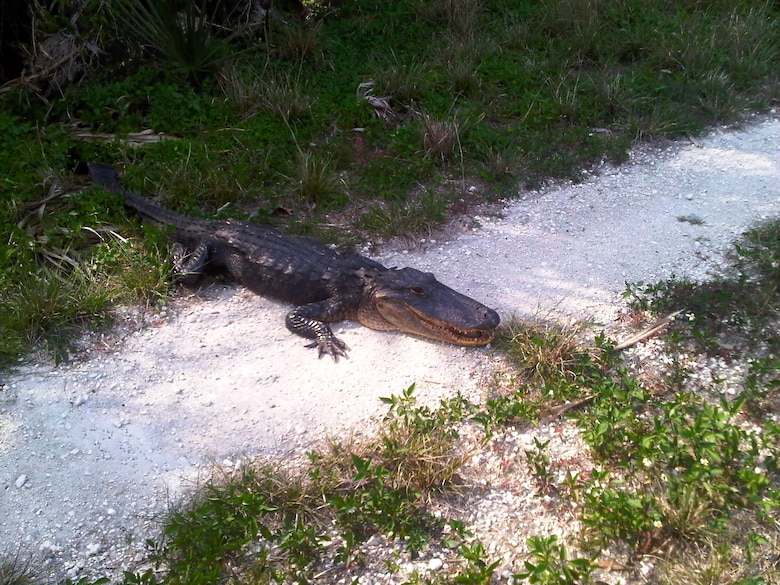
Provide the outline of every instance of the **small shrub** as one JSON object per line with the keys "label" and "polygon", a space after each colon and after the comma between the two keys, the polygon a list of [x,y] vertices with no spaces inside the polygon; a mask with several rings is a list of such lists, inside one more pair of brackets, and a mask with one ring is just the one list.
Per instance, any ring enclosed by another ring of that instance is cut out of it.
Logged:
{"label": "small shrub", "polygon": [[479,540],[475,540],[469,543],[463,543],[458,550],[458,556],[466,561],[466,566],[462,568],[454,578],[454,583],[474,585],[488,585],[492,580],[493,575],[500,562],[496,561],[490,562],[486,560],[487,552],[484,545]]}
{"label": "small shrub", "polygon": [[344,194],[342,181],[337,173],[331,168],[331,164],[327,161],[310,152],[301,151],[298,155],[295,174],[292,178],[294,193],[297,201],[305,205],[312,205],[323,204],[329,206],[347,201]]}
{"label": "small shrub", "polygon": [[413,394],[414,386],[409,386],[402,395],[380,399],[389,406],[384,425],[377,437],[381,447],[382,465],[390,471],[395,482],[407,490],[428,495],[452,486],[453,478],[466,459],[466,454],[458,451],[454,442],[459,438],[453,424],[464,419],[469,411],[468,405],[462,397],[457,397],[437,410],[417,405]]}
{"label": "small shrub", "polygon": [[277,571],[284,574],[288,568],[287,561],[305,554],[308,563],[318,552],[318,547],[307,538],[301,538],[301,533],[316,525],[314,494],[308,490],[301,477],[273,466],[258,463],[247,466],[237,473],[227,472],[203,487],[187,506],[171,513],[165,521],[164,532],[166,539],[158,553],[165,558],[170,571],[168,583],[210,583],[224,574],[227,566],[249,542],[259,540],[269,547],[278,541],[281,556],[261,556],[254,566],[254,571]]}
{"label": "small shrub", "polygon": [[534,449],[525,451],[526,462],[533,478],[537,485],[538,494],[543,495],[548,493],[552,485],[553,475],[551,471],[551,461],[549,456],[545,451],[550,441],[541,441],[534,436]]}
{"label": "small shrub", "polygon": [[318,57],[322,40],[322,26],[321,21],[306,21],[302,22],[290,22],[274,30],[271,37],[277,54],[283,59],[300,63],[313,60]]}
{"label": "small shrub", "polygon": [[[770,437],[750,432],[741,427],[738,418],[747,398],[742,397],[730,404],[723,401],[717,407],[690,393],[679,393],[669,402],[653,403],[648,392],[633,379],[624,376],[618,384],[600,385],[598,395],[589,411],[579,416],[584,438],[598,456],[619,467],[620,473],[594,469],[592,480],[584,492],[583,523],[599,543],[621,538],[642,554],[669,548],[683,541],[704,542],[711,540],[736,512],[743,509],[760,513],[771,494],[769,475],[775,464],[777,446]],[[763,453],[768,457],[762,465]]]}
{"label": "small shrub", "polygon": [[119,5],[120,14],[124,17],[124,23],[141,42],[151,47],[165,59],[164,63],[195,85],[199,85],[207,75],[214,74],[222,63],[229,58],[231,54],[226,40],[218,36],[204,2],[200,5],[194,1],[184,3],[183,8],[171,0],[156,0],[146,3],[136,0],[126,0]]}
{"label": "small shrub", "polygon": [[525,321],[513,318],[503,327],[498,342],[507,349],[510,360],[529,381],[543,384],[556,377],[562,377],[572,379],[576,376],[580,346],[578,339],[579,332],[575,329],[568,330],[554,323],[536,319]]}
{"label": "small shrub", "polygon": [[548,537],[531,536],[527,541],[532,559],[525,561],[525,570],[514,575],[514,584],[526,582],[532,585],[586,585],[593,582],[592,572],[597,568],[590,559],[584,558],[569,559],[567,549],[559,543],[556,535]]}

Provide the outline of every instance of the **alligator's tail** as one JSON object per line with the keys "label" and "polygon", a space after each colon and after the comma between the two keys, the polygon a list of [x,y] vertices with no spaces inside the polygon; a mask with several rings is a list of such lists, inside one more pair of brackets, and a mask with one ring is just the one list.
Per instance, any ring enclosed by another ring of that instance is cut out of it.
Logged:
{"label": "alligator's tail", "polygon": [[93,182],[102,188],[110,192],[118,194],[124,194],[125,189],[121,184],[119,177],[115,169],[111,166],[103,163],[90,162],[87,164],[90,176]]}
{"label": "alligator's tail", "polygon": [[132,209],[145,221],[159,225],[171,225],[180,227],[189,223],[186,217],[171,210],[123,186],[116,171],[112,166],[103,163],[89,162],[88,167],[90,176],[95,184],[108,191],[123,196],[125,204]]}

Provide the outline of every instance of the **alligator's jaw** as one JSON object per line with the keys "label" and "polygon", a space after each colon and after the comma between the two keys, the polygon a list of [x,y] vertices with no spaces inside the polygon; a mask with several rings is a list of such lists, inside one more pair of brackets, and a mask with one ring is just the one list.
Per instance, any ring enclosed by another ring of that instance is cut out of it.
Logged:
{"label": "alligator's jaw", "polygon": [[409,333],[413,333],[446,342],[464,346],[480,346],[485,345],[491,342],[494,336],[494,329],[480,329],[476,328],[464,329],[458,327],[445,321],[438,320],[427,316],[423,313],[417,311],[413,308],[407,306],[406,309],[414,316],[419,327],[414,330],[405,330]]}

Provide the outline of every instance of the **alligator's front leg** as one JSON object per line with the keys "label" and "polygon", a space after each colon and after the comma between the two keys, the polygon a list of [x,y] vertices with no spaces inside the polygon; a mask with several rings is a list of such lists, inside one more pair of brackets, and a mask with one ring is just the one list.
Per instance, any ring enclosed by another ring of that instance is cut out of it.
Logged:
{"label": "alligator's front leg", "polygon": [[194,286],[202,279],[205,274],[207,264],[209,260],[211,247],[209,242],[203,241],[190,253],[182,244],[178,243],[173,244],[171,254],[175,280],[187,286]]}
{"label": "alligator's front leg", "polygon": [[286,326],[293,333],[314,341],[305,347],[317,347],[319,358],[324,354],[329,354],[336,362],[339,356],[347,357],[348,346],[334,335],[325,321],[335,321],[343,319],[343,306],[338,300],[328,299],[323,301],[300,306],[291,311],[286,317]]}

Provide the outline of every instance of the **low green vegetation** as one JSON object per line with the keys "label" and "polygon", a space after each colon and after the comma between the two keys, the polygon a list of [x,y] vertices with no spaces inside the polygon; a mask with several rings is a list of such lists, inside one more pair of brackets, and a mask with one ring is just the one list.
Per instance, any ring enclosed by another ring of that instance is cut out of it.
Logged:
{"label": "low green vegetation", "polygon": [[547,537],[531,536],[528,540],[531,560],[525,561],[525,570],[515,576],[515,581],[527,582],[532,585],[567,585],[575,583],[587,583],[592,582],[592,576],[595,566],[591,560],[586,558],[569,559],[565,547],[558,543],[558,537],[554,535]]}
{"label": "low green vegetation", "polygon": [[[9,236],[0,243],[0,284],[45,282],[49,301],[9,307],[17,297],[4,295],[0,323],[0,360],[10,364],[34,344],[65,346],[61,333],[93,316],[107,317],[115,301],[139,297],[156,302],[165,296],[156,274],[161,264],[156,245],[149,248],[115,199],[85,185],[82,162],[98,159],[126,167],[125,181],[180,211],[207,216],[248,218],[342,243],[427,231],[476,202],[468,187],[486,182],[488,197],[515,193],[518,185],[536,186],[552,179],[577,179],[583,170],[604,161],[621,161],[634,140],[695,135],[713,124],[738,122],[747,111],[763,110],[778,99],[779,44],[778,4],[761,0],[730,2],[663,2],[566,0],[442,0],[283,2],[266,18],[246,3],[164,0],[83,1],[77,11],[67,3],[41,0],[31,3],[27,74],[0,89],[0,187],[6,195],[0,205],[0,226]],[[140,274],[117,287],[116,267],[102,262],[99,273],[88,269],[95,254],[117,257],[127,252]],[[130,242],[92,237],[112,228]],[[69,307],[71,300],[87,296],[86,306]],[[95,294],[67,293],[87,285]],[[54,183],[63,192],[49,200]],[[70,260],[51,264],[58,255]]]}
{"label": "low green vegetation", "polygon": [[729,254],[729,269],[701,284],[675,278],[654,284],[636,283],[628,284],[624,295],[636,310],[651,310],[657,313],[666,313],[681,309],[685,316],[674,322],[673,335],[684,341],[692,337],[699,350],[727,358],[731,347],[749,346],[760,353],[777,350],[776,319],[780,305],[780,226],[775,220],[756,225],[740,237]]}
{"label": "low green vegetation", "polygon": [[31,563],[29,559],[24,559],[18,556],[11,556],[6,553],[0,556],[0,582],[4,585],[37,585],[40,581],[36,578],[34,569],[31,567]]}
{"label": "low green vegetation", "polygon": [[[383,431],[367,442],[334,442],[322,450],[310,452],[306,463],[290,470],[268,461],[206,486],[202,494],[184,509],[173,513],[165,525],[165,542],[158,553],[171,574],[164,582],[193,584],[219,582],[231,574],[249,574],[258,582],[314,582],[315,576],[332,562],[346,570],[362,561],[360,547],[372,534],[386,534],[404,540],[409,550],[416,552],[425,547],[432,535],[441,534],[445,522],[426,511],[425,503],[450,484],[463,458],[454,447],[457,434],[451,425],[459,410],[454,401],[447,411],[432,412],[415,404],[411,387],[402,395],[386,399],[390,407]],[[466,539],[459,529],[449,535],[454,547]]]}

